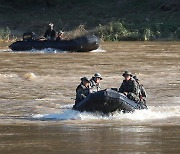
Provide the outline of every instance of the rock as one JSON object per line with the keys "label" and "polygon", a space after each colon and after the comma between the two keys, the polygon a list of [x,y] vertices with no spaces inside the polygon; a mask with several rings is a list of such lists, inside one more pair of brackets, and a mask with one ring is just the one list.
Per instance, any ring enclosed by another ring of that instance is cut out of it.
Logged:
{"label": "rock", "polygon": [[25,74],[24,74],[23,78],[27,80],[32,80],[36,78],[37,77],[33,74],[35,73],[27,73]]}

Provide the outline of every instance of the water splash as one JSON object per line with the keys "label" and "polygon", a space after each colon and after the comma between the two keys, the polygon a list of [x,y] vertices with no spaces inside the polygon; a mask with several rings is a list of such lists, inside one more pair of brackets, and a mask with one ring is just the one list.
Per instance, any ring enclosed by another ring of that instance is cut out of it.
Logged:
{"label": "water splash", "polygon": [[[33,49],[25,51],[18,51],[19,54],[20,53],[43,53],[41,54],[46,53],[55,53],[53,54],[60,53],[66,53],[69,51],[65,51],[58,49],[50,48],[46,48],[41,50],[35,49]],[[91,52],[106,52],[106,50],[103,50],[100,46],[98,49],[90,51]],[[0,49],[0,52],[10,52],[17,53],[17,52],[13,51],[10,49]]]}
{"label": "water splash", "polygon": [[138,110],[133,113],[127,113],[125,114],[121,112],[115,112],[111,114],[107,115],[102,114],[97,112],[93,113],[87,112],[81,112],[70,109],[70,106],[72,105],[69,105],[62,108],[68,108],[59,114],[46,114],[42,115],[42,114],[33,115],[32,117],[33,119],[46,120],[118,120],[122,121],[126,120],[137,121],[143,121],[154,120],[165,119],[173,117],[180,117],[180,107],[178,106],[170,106],[172,107],[167,106],[161,107],[163,106],[156,107],[152,106],[147,110]]}
{"label": "water splash", "polygon": [[0,49],[0,52],[11,52],[13,50],[9,49],[5,48],[7,49]]}
{"label": "water splash", "polygon": [[100,46],[98,49],[90,51],[93,52],[106,52],[106,50],[103,50]]}
{"label": "water splash", "polygon": [[[56,49],[50,48],[44,48],[46,49],[38,50],[34,49],[30,50],[30,52],[37,53],[66,53],[69,51],[64,51]],[[98,49],[90,51],[91,52],[106,52],[106,50],[104,50],[99,47]]]}
{"label": "water splash", "polygon": [[0,73],[0,78],[17,78],[19,76],[17,74],[13,73],[8,74]]}
{"label": "water splash", "polygon": [[172,117],[179,117],[180,115],[180,107],[178,106],[170,106],[172,107],[166,106],[160,106],[156,107],[152,106],[147,110],[136,110],[134,113],[130,114],[114,114],[113,117],[115,119],[127,119],[135,121],[144,121],[151,120],[166,119]]}
{"label": "water splash", "polygon": [[66,52],[64,51],[51,48],[46,48],[41,50],[33,49],[28,52],[37,53],[53,53],[62,52]]}
{"label": "water splash", "polygon": [[[45,53],[55,53],[53,54],[60,53],[67,53],[67,51],[63,51],[58,49],[50,48],[46,48],[41,50],[35,49],[28,50],[24,51],[18,51],[18,53],[40,53],[44,54]],[[17,53],[16,51],[9,50],[5,50],[13,53]]]}

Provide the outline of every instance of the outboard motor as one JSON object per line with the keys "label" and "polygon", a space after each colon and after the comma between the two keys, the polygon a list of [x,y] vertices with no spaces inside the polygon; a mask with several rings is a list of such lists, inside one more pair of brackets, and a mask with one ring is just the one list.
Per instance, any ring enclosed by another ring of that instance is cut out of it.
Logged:
{"label": "outboard motor", "polygon": [[35,33],[33,32],[26,32],[28,33],[24,33],[23,36],[23,41],[30,41],[35,40]]}

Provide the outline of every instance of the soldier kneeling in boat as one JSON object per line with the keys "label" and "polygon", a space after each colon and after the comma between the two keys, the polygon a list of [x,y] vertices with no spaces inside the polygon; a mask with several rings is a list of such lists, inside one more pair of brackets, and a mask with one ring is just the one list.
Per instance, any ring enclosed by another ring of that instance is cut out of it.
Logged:
{"label": "soldier kneeling in boat", "polygon": [[63,40],[63,31],[59,31],[57,34],[56,41],[60,41]]}
{"label": "soldier kneeling in boat", "polygon": [[77,86],[76,91],[76,96],[75,105],[76,105],[85,98],[86,98],[86,96],[90,94],[90,82],[87,77],[83,77],[82,79],[81,77],[81,83]]}
{"label": "soldier kneeling in boat", "polygon": [[122,83],[119,89],[119,92],[123,93],[130,99],[138,103],[140,101],[139,97],[139,93],[137,92],[139,92],[137,83],[136,82],[132,77],[132,76],[131,72],[127,71],[125,71],[122,76],[125,78]]}
{"label": "soldier kneeling in boat", "polygon": [[93,77],[92,75],[92,78],[90,80],[91,91],[94,92],[100,91],[101,90],[100,83],[101,79],[102,81],[102,77],[100,73],[95,73]]}
{"label": "soldier kneeling in boat", "polygon": [[138,85],[139,92],[139,96],[140,102],[144,104],[145,106],[146,104],[146,100],[147,94],[145,89],[143,85],[141,84],[140,83],[138,78],[136,77],[138,76],[133,76],[133,77],[137,83]]}

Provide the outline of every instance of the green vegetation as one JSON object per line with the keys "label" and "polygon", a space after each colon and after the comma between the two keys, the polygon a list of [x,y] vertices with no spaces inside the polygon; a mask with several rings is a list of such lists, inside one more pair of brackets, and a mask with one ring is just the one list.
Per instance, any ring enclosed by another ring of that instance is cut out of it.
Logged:
{"label": "green vegetation", "polygon": [[109,41],[132,40],[180,40],[180,0],[158,0],[154,1],[150,0],[105,0],[101,1],[93,0],[14,0],[8,1],[4,0],[0,0],[0,19],[1,17],[0,25],[4,30],[7,26],[11,29],[12,33],[17,31],[22,33],[26,31],[35,31],[38,35],[42,35],[46,27],[49,22],[53,22],[57,30],[61,29],[62,30],[71,32],[68,36],[72,35],[72,32],[76,32],[76,37],[78,32],[82,33],[75,28],[82,24],[84,28],[90,33],[94,33],[99,36],[102,40]]}
{"label": "green vegetation", "polygon": [[0,41],[4,40],[7,41],[9,40],[10,33],[10,29],[8,27],[0,29]]}
{"label": "green vegetation", "polygon": [[98,30],[97,28],[98,33],[97,33],[103,40],[108,41],[120,41],[125,40],[134,41],[139,40],[143,41],[152,40],[164,40],[162,39],[169,40],[176,40],[180,39],[180,26],[179,28],[177,27],[171,29],[171,25],[167,25],[162,23],[151,23],[145,24],[147,23],[142,23],[141,25],[131,24],[126,23],[122,21],[111,21],[111,22],[106,25],[106,26],[99,25]]}

